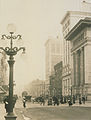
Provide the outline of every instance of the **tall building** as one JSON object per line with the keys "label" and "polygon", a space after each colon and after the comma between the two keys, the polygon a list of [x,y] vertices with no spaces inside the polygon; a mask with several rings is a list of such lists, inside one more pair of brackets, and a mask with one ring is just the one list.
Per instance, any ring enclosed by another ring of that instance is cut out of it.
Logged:
{"label": "tall building", "polygon": [[[86,17],[91,17],[91,12],[87,12],[80,10],[82,11],[68,11],[64,17],[61,22],[62,26],[63,38],[63,51],[62,49],[63,53],[63,58],[62,56],[63,60],[63,72],[62,77],[63,75],[62,86],[63,88],[62,89],[63,93],[62,93],[64,96],[71,95],[72,79],[72,69],[71,71],[72,65],[71,50],[71,45],[70,41],[66,41],[65,38],[65,37],[73,27],[77,24],[80,19],[84,19]],[[84,8],[85,11],[85,8],[86,7],[82,7],[82,9]],[[88,3],[89,6],[87,7],[91,7]],[[83,3],[81,4],[85,4],[85,3]],[[87,5],[87,2],[86,4]]]}
{"label": "tall building", "polygon": [[90,54],[91,50],[91,18],[84,18],[86,19],[81,19],[70,31],[66,36],[65,39],[71,41],[72,46],[71,46],[72,62],[72,94],[76,96],[77,97],[81,96],[80,97],[84,96],[84,97],[88,99],[86,100],[91,100],[91,52]]}
{"label": "tall building", "polygon": [[46,55],[45,59],[46,57],[45,63],[46,61],[46,67],[45,65],[46,69],[46,80],[48,81],[49,80],[49,76],[54,73],[54,65],[55,65],[59,62],[61,61],[61,39],[60,41],[59,37],[55,38],[50,38],[46,41],[45,46],[46,51],[45,49]]}

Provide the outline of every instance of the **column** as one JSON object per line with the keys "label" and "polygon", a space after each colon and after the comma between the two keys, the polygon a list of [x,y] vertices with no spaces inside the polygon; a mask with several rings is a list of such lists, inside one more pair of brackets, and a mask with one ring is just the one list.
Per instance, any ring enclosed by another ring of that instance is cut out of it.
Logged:
{"label": "column", "polygon": [[77,52],[77,76],[76,83],[77,81],[77,86],[80,86],[80,66],[81,68],[80,63],[80,59],[81,51],[79,49]]}
{"label": "column", "polygon": [[72,82],[75,87],[76,83],[76,53],[74,51],[73,56],[73,82]]}
{"label": "column", "polygon": [[81,75],[80,78],[81,76],[81,85],[84,85],[84,81],[85,83],[84,78],[84,48],[81,48],[81,54],[80,65],[81,67],[80,71]]}
{"label": "column", "polygon": [[77,83],[78,79],[78,54],[76,50],[75,57],[75,86],[79,85],[78,84],[78,81]]}

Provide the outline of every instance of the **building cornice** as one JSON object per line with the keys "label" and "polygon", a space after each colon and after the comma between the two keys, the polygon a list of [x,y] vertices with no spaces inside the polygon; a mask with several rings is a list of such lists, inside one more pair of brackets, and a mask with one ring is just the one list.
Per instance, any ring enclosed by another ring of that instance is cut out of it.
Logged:
{"label": "building cornice", "polygon": [[81,31],[86,27],[90,27],[91,25],[91,18],[84,18],[86,19],[81,19],[69,32],[65,37],[66,40],[71,41],[78,33],[79,35],[80,30]]}
{"label": "building cornice", "polygon": [[72,14],[75,15],[84,15],[88,16],[86,15],[91,16],[91,12],[78,11],[67,11],[65,15],[61,21],[60,24],[63,24],[66,18],[71,14],[72,16]]}

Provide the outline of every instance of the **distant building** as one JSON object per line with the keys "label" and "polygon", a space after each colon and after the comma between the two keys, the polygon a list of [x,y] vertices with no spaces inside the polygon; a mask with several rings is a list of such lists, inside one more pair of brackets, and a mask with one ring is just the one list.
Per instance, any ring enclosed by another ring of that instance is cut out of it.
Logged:
{"label": "distant building", "polygon": [[58,63],[54,66],[54,69],[55,73],[50,76],[50,95],[53,96],[60,97],[62,94],[62,61]]}
{"label": "distant building", "polygon": [[86,100],[91,100],[91,18],[84,18],[86,19],[81,19],[70,31],[66,36],[66,40],[69,40],[70,41],[72,46],[71,46],[72,62],[72,94],[78,97],[80,96],[84,96],[88,99]]}
{"label": "distant building", "polygon": [[45,96],[45,81],[43,80],[35,79],[37,80],[33,80],[27,87],[26,90],[30,96],[31,95],[33,97],[39,97],[41,95]]}
{"label": "distant building", "polygon": [[62,87],[63,96],[66,96],[71,95],[72,78],[72,71],[71,67],[72,69],[72,65],[71,50],[71,45],[70,41],[66,41],[65,38],[65,37],[74,26],[78,23],[80,19],[84,19],[86,17],[91,17],[91,12],[74,11],[73,11],[68,11],[64,17],[61,22],[62,26],[63,38],[63,51],[62,49],[63,53],[63,58],[62,56],[63,60],[62,59],[63,63],[63,72],[62,77],[63,75],[62,85],[63,89]]}
{"label": "distant building", "polygon": [[45,65],[46,69],[46,80],[49,81],[49,76],[54,73],[54,65],[55,65],[59,62],[61,61],[61,39],[60,41],[59,37],[55,38],[50,38],[46,41],[45,46],[46,58],[45,56],[46,67]]}

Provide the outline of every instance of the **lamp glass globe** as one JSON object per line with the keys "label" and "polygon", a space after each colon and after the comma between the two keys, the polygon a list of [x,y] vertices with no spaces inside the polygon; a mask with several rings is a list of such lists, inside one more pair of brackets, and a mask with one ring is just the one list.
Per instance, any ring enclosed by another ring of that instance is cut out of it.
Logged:
{"label": "lamp glass globe", "polygon": [[8,24],[7,29],[9,33],[14,33],[16,30],[16,28],[14,24],[12,23],[10,24]]}

